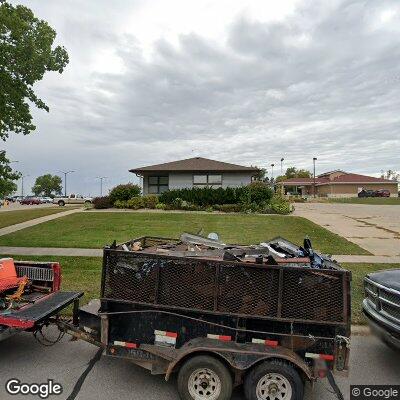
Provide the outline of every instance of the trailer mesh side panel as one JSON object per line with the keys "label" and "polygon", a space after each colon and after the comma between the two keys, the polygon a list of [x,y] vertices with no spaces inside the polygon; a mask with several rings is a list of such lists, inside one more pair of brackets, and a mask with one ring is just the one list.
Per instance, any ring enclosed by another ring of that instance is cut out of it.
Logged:
{"label": "trailer mesh side panel", "polygon": [[160,304],[179,307],[200,309],[207,310],[214,310],[215,277],[215,267],[211,265],[202,264],[196,261],[186,260],[163,260],[160,261],[159,289],[158,301]]}
{"label": "trailer mesh side panel", "polygon": [[158,260],[147,257],[131,257],[131,253],[108,253],[106,259],[107,269],[107,273],[105,277],[104,296],[108,298],[112,298],[124,300],[151,303],[155,303],[155,291],[157,279],[157,270]]}
{"label": "trailer mesh side panel", "polygon": [[[343,281],[343,272],[313,269],[300,267],[295,269],[283,266],[279,269],[275,268],[257,268],[252,266],[234,265],[222,262],[194,259],[157,256],[141,253],[106,250],[105,255],[103,294],[104,298],[181,308],[191,310],[195,309],[235,314],[308,321],[345,322],[344,303],[345,299]],[[280,269],[283,269],[282,281],[279,280]]]}
{"label": "trailer mesh side panel", "polygon": [[278,284],[279,274],[277,270],[264,270],[253,268],[231,266],[221,268],[219,276],[219,292],[218,307],[219,311],[239,314],[243,314],[267,316],[276,316],[278,305]]}
{"label": "trailer mesh side panel", "polygon": [[343,321],[344,316],[343,311],[343,295],[342,276],[337,274],[333,274],[328,271],[303,270],[297,271],[289,270],[283,272],[283,288],[282,317],[287,318],[323,321]]}

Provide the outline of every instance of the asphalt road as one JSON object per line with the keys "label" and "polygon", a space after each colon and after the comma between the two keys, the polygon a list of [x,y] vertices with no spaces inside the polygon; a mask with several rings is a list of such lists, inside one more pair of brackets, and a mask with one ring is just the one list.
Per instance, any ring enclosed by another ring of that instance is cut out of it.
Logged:
{"label": "asphalt road", "polygon": [[[32,335],[24,333],[13,337],[0,343],[1,364],[0,373],[0,400],[20,400],[36,399],[40,397],[24,396],[11,396],[5,393],[5,382],[11,378],[18,378],[24,382],[31,383],[42,383],[52,378],[63,386],[63,393],[59,396],[50,396],[51,399],[67,399],[79,377],[85,369],[88,362],[98,349],[82,341],[70,341],[69,337],[65,337],[61,342],[52,347],[44,347],[37,343]],[[167,399],[174,400],[179,398],[175,386],[174,380],[167,382],[160,376],[152,376],[146,371],[122,359],[113,359],[102,357],[94,367],[86,379],[76,399],[81,400],[154,400]],[[351,377],[337,379],[346,399],[349,399],[349,384],[395,384],[400,382],[400,371],[399,354],[389,349],[372,336],[355,336],[352,340]],[[336,399],[334,395],[327,390],[327,382],[323,381],[316,384],[313,392],[309,386],[306,390],[306,400],[316,399],[321,400]],[[244,399],[241,389],[237,388],[234,394],[233,400],[239,400]]]}

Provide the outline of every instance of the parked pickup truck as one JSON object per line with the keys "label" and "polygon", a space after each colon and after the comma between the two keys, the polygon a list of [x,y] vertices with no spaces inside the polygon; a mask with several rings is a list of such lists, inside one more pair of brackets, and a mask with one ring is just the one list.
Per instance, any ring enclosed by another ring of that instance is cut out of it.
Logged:
{"label": "parked pickup truck", "polygon": [[392,269],[368,274],[365,278],[364,282],[365,294],[365,298],[363,302],[363,311],[366,316],[372,331],[386,343],[390,347],[400,349],[400,269]]}
{"label": "parked pickup truck", "polygon": [[73,194],[68,195],[70,196],[64,197],[55,197],[53,200],[53,204],[57,204],[60,206],[64,206],[67,204],[91,204],[93,199],[90,197],[85,197],[81,195]]}

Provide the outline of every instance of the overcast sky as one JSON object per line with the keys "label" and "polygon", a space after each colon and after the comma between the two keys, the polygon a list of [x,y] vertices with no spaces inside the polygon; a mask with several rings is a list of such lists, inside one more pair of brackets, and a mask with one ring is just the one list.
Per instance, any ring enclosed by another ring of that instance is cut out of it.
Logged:
{"label": "overcast sky", "polygon": [[37,16],[48,21],[57,31],[57,43],[67,48],[71,60],[63,74],[49,73],[36,86],[37,92],[50,107],[50,112],[33,110],[36,132],[28,136],[11,135],[5,146],[10,158],[19,161],[18,170],[31,176],[24,179],[29,189],[37,175],[75,169],[68,182],[68,191],[97,195],[99,190],[98,176],[107,176],[106,189],[120,182],[136,181],[136,177],[128,172],[130,168],[198,156],[246,165],[269,166],[284,157],[284,165],[312,169],[312,156],[318,157],[317,173],[338,168],[353,172],[379,175],[382,168],[399,170],[400,124],[400,2],[396,0],[347,1],[239,0],[84,0],[33,0],[17,2],[31,7]]}

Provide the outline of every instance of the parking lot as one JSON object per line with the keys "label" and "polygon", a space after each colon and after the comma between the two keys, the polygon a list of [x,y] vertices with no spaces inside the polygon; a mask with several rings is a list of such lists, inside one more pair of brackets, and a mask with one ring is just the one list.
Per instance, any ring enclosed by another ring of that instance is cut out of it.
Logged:
{"label": "parking lot", "polygon": [[[8,367],[0,369],[0,399],[5,400],[15,400],[15,396],[6,395],[4,387],[7,380],[11,378],[18,378],[24,382],[31,383],[40,383],[53,379],[63,386],[63,393],[59,396],[51,396],[51,398],[67,399],[80,376],[85,369],[88,362],[96,353],[97,348],[81,341],[71,341],[69,337],[64,337],[61,342],[52,347],[44,347],[35,341],[32,335],[25,333],[0,342],[0,352],[2,356],[2,363]],[[94,367],[88,376],[76,398],[80,400],[107,400],[111,399],[130,400],[142,400],[179,399],[175,386],[175,378],[169,382],[165,382],[162,376],[153,376],[145,370],[124,360],[107,358],[103,357]],[[349,384],[398,384],[400,379],[400,364],[398,360],[399,354],[389,349],[379,341],[371,336],[353,336],[352,341],[350,378],[337,378],[339,385],[343,392],[345,399],[349,399]],[[307,386],[305,400],[313,399],[326,400],[335,399],[326,381],[316,383],[314,391]],[[241,388],[237,388],[234,393],[233,400],[240,400],[244,398]],[[24,396],[26,400],[39,398],[35,397]]]}

